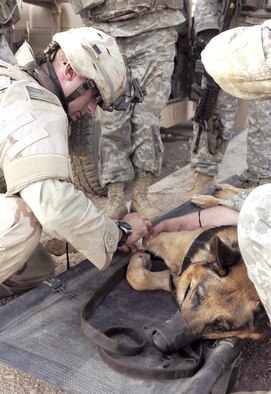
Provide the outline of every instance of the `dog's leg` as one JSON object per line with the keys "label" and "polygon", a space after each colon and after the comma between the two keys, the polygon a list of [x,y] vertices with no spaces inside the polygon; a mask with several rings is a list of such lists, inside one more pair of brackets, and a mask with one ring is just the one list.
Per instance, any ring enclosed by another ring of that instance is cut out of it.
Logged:
{"label": "dog's leg", "polygon": [[230,198],[235,195],[245,191],[249,190],[251,189],[238,188],[229,184],[219,184],[218,186],[217,184],[217,189],[214,194],[215,197],[221,199],[226,199]]}
{"label": "dog's leg", "polygon": [[133,255],[128,266],[126,276],[128,283],[135,289],[139,291],[150,290],[161,290],[170,291],[169,282],[169,270],[166,270],[158,272],[153,272],[149,271],[146,267],[150,264],[150,255],[146,253],[139,252]]}
{"label": "dog's leg", "polygon": [[232,197],[235,195],[248,190],[249,189],[244,189],[235,187],[229,184],[220,184],[218,185],[217,186],[217,190],[213,193],[215,194],[211,195],[196,194],[192,197],[191,202],[201,208],[208,208],[216,206],[218,206],[221,201]]}
{"label": "dog's leg", "polygon": [[221,200],[211,195],[208,195],[196,194],[191,198],[191,202],[201,208],[208,208],[218,206]]}

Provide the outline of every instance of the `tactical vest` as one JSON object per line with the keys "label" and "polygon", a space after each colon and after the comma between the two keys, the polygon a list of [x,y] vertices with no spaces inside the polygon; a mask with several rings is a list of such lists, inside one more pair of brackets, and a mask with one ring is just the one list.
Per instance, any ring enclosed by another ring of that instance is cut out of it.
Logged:
{"label": "tactical vest", "polygon": [[0,166],[3,170],[7,187],[7,195],[12,195],[17,193],[34,182],[48,179],[71,180],[68,146],[68,122],[67,117],[59,100],[55,95],[38,84],[36,80],[20,69],[0,61]]}
{"label": "tactical vest", "polygon": [[93,21],[95,22],[114,21],[119,21],[133,18],[151,11],[156,11],[167,8],[175,10],[179,10],[183,9],[183,0],[105,0],[70,0],[72,6],[76,13],[82,13]]}

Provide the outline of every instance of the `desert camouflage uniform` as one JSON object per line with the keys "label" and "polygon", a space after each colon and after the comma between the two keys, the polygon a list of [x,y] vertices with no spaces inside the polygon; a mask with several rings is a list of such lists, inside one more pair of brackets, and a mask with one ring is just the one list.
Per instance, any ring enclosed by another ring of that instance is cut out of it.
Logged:
{"label": "desert camouflage uniform", "polygon": [[38,252],[41,230],[50,236],[70,243],[100,269],[104,269],[109,265],[119,240],[119,231],[115,222],[101,213],[81,191],[76,190],[70,181],[71,173],[68,148],[68,118],[57,96],[39,84],[36,79],[50,86],[50,79],[41,69],[36,70],[35,79],[18,68],[0,61],[0,166],[4,172],[7,188],[6,195],[0,194],[0,296],[8,295],[8,289],[19,287],[21,281],[25,285],[22,289],[28,289],[30,284],[34,285],[53,272],[52,260],[47,261],[47,268],[41,265],[35,271],[32,264],[37,264],[32,254]]}
{"label": "desert camouflage uniform", "polygon": [[[100,143],[100,181],[103,186],[110,182],[122,182],[134,179],[134,166],[154,174],[159,174],[162,165],[163,147],[160,135],[160,112],[167,102],[171,88],[171,77],[174,65],[175,45],[177,38],[177,30],[173,27],[182,23],[185,19],[180,10],[161,7],[162,8],[154,11],[147,9],[138,14],[129,12],[125,15],[108,20],[103,11],[103,4],[99,8],[99,17],[95,14],[96,9],[80,13],[85,24],[100,29],[117,38],[117,42],[127,67],[128,78],[138,78],[140,83],[145,85],[147,93],[143,103],[131,106],[130,111],[109,113],[103,112],[101,116],[102,129]],[[110,0],[105,4],[110,5]]]}
{"label": "desert camouflage uniform", "polygon": [[255,188],[246,199],[240,212],[238,223],[238,240],[240,249],[248,270],[248,274],[258,293],[271,322],[271,245],[270,241],[271,233],[271,185],[267,184]]}
{"label": "desert camouflage uniform", "polygon": [[[249,108],[248,130],[247,145],[247,168],[246,176],[255,178],[257,185],[257,179],[263,178],[267,178],[271,176],[271,141],[270,137],[271,117],[271,100],[266,101],[249,101]],[[223,141],[220,147],[213,156],[208,151],[206,133],[202,133],[200,144],[197,153],[193,153],[191,148],[191,167],[196,171],[209,176],[217,176],[219,169],[219,165],[222,160],[230,139],[234,134],[234,125],[238,100],[224,92],[220,90],[215,111],[220,114],[222,123],[224,127],[223,136]],[[196,33],[208,29],[219,29],[220,23],[220,14],[223,1],[211,0],[198,0],[195,12],[195,27]],[[247,14],[241,13],[236,19],[234,18],[232,25],[249,26],[263,23],[265,19],[271,18],[271,12],[263,11],[247,12]],[[197,132],[197,124],[194,127],[194,139]]]}

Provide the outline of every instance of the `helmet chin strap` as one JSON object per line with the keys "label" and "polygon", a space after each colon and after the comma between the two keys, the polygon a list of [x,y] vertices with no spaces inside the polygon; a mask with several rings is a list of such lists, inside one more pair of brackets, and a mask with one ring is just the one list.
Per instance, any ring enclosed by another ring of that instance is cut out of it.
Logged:
{"label": "helmet chin strap", "polygon": [[[56,73],[50,58],[50,54],[46,52],[45,57],[49,75],[51,79],[57,88],[59,93],[59,98],[61,102],[66,113],[68,114],[68,104],[77,98],[83,95],[88,89],[92,88],[97,90],[95,84],[92,80],[88,80],[80,85],[80,86],[73,91],[69,96],[65,97],[62,87]],[[102,99],[100,95],[96,95],[95,100],[96,104],[98,105],[101,103]]]}
{"label": "helmet chin strap", "polygon": [[66,113],[68,113],[68,104],[66,101],[66,99],[63,90],[56,73],[52,63],[51,62],[50,57],[48,53],[46,53],[45,56],[47,66],[49,75],[51,79],[57,88],[59,93],[59,98],[61,102]]}
{"label": "helmet chin strap", "polygon": [[[93,100],[95,104],[100,106],[103,110],[112,111],[114,110],[119,111],[126,111],[128,107],[132,104],[136,103],[140,103],[144,101],[144,97],[147,94],[145,86],[140,84],[137,78],[133,79],[131,82],[131,95],[127,97],[127,92],[126,90],[111,104],[109,108],[104,108],[103,100],[93,80],[89,79],[73,91],[69,96],[65,97],[63,90],[52,63],[57,52],[60,47],[58,43],[53,41],[54,42],[50,43],[46,51],[42,60],[43,63],[46,62],[48,70],[49,75],[52,81],[55,85],[58,91],[59,98],[61,102],[66,113],[68,114],[68,104],[77,98],[81,96],[89,89],[93,89]],[[126,100],[128,97],[128,101]]]}

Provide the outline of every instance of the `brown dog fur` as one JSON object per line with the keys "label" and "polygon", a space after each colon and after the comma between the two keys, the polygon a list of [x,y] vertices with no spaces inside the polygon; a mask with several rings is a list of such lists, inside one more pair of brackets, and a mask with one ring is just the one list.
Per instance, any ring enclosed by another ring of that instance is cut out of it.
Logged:
{"label": "brown dog fur", "polygon": [[241,192],[247,191],[249,189],[244,189],[235,187],[229,184],[220,184],[218,190],[217,190],[211,195],[196,194],[192,196],[191,202],[201,208],[208,208],[216,206],[218,206],[222,199],[223,200],[228,199],[232,197],[232,196]]}
{"label": "brown dog fur", "polygon": [[[127,279],[130,285],[137,290],[149,290],[162,289],[170,292],[169,275],[171,271],[176,293],[176,297],[181,313],[194,334],[201,338],[216,339],[232,337],[259,339],[270,330],[270,324],[254,286],[248,277],[246,267],[238,249],[236,227],[232,226],[220,230],[196,250],[191,257],[191,263],[180,276],[179,274],[183,261],[190,246],[206,228],[199,229],[194,231],[186,231],[167,233],[162,233],[148,242],[148,251],[164,259],[169,270],[158,272],[152,272],[147,268],[150,264],[150,254],[139,252],[132,257],[127,271]],[[238,190],[243,190],[226,185],[227,197]],[[226,198],[221,190],[216,194],[216,198]]]}

